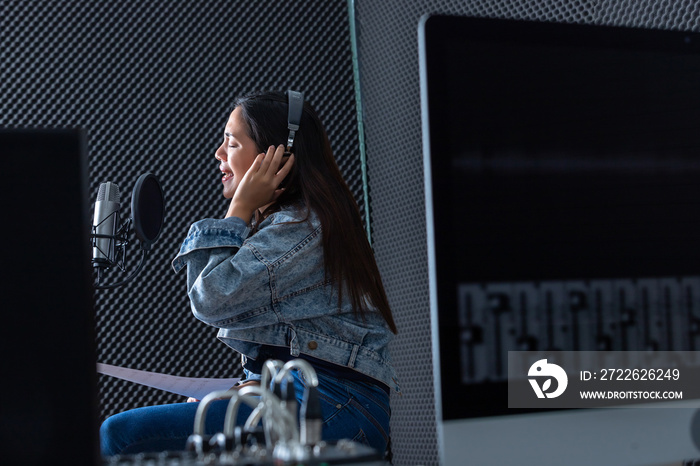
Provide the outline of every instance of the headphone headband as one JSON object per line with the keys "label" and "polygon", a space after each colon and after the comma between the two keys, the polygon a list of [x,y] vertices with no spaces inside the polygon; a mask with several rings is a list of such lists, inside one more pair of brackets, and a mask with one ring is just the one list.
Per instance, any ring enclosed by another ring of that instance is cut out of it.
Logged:
{"label": "headphone headband", "polygon": [[290,153],[293,145],[296,131],[299,129],[304,105],[304,98],[303,93],[295,91],[289,90],[287,91],[288,101],[288,124],[289,134],[287,142],[286,152]]}

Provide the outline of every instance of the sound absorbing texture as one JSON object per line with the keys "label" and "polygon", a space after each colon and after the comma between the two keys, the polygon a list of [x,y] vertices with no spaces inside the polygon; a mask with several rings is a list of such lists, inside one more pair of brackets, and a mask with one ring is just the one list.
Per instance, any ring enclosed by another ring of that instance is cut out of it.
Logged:
{"label": "sound absorbing texture", "polygon": [[360,63],[360,85],[362,96],[374,249],[399,329],[399,335],[392,346],[392,353],[402,385],[403,395],[392,397],[392,439],[395,464],[437,464],[438,458],[433,386],[424,198],[417,29],[420,16],[429,13],[457,14],[470,16],[575,23],[621,25],[698,31],[700,27],[700,6],[692,0],[679,1],[517,0],[419,0],[408,2],[397,0],[355,0],[354,7]]}
{"label": "sound absorbing texture", "polygon": [[[99,362],[183,376],[230,377],[240,373],[239,357],[216,339],[216,330],[197,321],[191,314],[185,288],[185,273],[176,276],[169,265],[192,222],[205,217],[222,217],[227,205],[221,196],[220,174],[215,156],[233,98],[240,93],[261,89],[300,89],[316,107],[327,128],[339,164],[359,204],[363,205],[362,171],[358,140],[348,9],[346,0],[306,0],[276,1],[214,0],[105,2],[98,0],[1,0],[0,5],[0,127],[86,128],[88,136],[91,192],[96,196],[100,182],[111,181],[121,186],[123,219],[130,216],[131,189],[141,173],[152,172],[160,179],[166,197],[165,227],[141,274],[127,286],[96,292],[97,350]],[[100,375],[99,384],[102,417],[134,407],[179,401],[184,398]],[[26,159],[26,168],[36,173],[36,189],[46,191],[49,209],[61,209],[61,199],[51,199],[52,186],[63,182]],[[127,270],[133,270],[139,259],[137,241],[128,246]],[[123,273],[113,273],[113,282],[124,277]]]}

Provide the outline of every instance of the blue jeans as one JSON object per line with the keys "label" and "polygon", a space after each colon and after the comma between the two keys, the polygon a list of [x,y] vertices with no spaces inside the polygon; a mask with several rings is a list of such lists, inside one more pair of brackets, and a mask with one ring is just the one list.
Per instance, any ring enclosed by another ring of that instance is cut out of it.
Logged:
{"label": "blue jeans", "polygon": [[[319,373],[319,390],[323,419],[322,438],[327,441],[350,439],[369,446],[381,452],[385,451],[389,438],[389,426],[390,410],[388,393],[376,386],[360,382],[338,379]],[[105,420],[100,429],[101,449],[104,456],[147,452],[184,450],[187,438],[192,434],[195,414],[199,403],[178,403],[173,404],[139,408],[114,415]],[[218,400],[210,405],[206,418],[206,434],[211,435],[222,431],[228,400]],[[301,407],[305,384],[297,371],[293,371],[295,391],[298,404]],[[243,425],[252,409],[243,403],[239,407],[237,425]]]}

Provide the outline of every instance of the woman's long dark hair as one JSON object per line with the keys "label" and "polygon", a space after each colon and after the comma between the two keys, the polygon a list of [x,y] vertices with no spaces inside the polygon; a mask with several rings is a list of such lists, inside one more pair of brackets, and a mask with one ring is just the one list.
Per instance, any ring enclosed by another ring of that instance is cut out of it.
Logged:
{"label": "woman's long dark hair", "polygon": [[[374,257],[362,223],[358,207],[335,161],[326,132],[317,114],[309,103],[305,102],[299,129],[296,134],[292,151],[295,155],[294,166],[282,185],[285,189],[274,204],[267,209],[262,216],[266,216],[283,206],[303,202],[306,207],[316,213],[321,223],[323,241],[324,263],[326,278],[336,284],[340,303],[344,293],[348,293],[355,313],[362,317],[373,308],[377,308],[393,333],[398,333]],[[234,108],[239,107],[243,118],[248,126],[248,134],[256,144],[259,152],[264,152],[268,147],[286,143],[288,134],[287,123],[288,103],[286,94],[278,91],[244,95],[235,101]]]}

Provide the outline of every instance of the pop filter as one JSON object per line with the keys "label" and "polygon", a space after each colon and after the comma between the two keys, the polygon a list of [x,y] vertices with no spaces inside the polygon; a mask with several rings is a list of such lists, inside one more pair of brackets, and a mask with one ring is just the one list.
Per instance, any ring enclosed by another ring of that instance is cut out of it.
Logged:
{"label": "pop filter", "polygon": [[160,184],[156,176],[150,173],[145,173],[139,177],[133,189],[131,203],[132,214],[135,234],[141,243],[142,249],[146,250],[150,249],[150,245],[158,238],[162,229],[164,218],[164,195]]}

